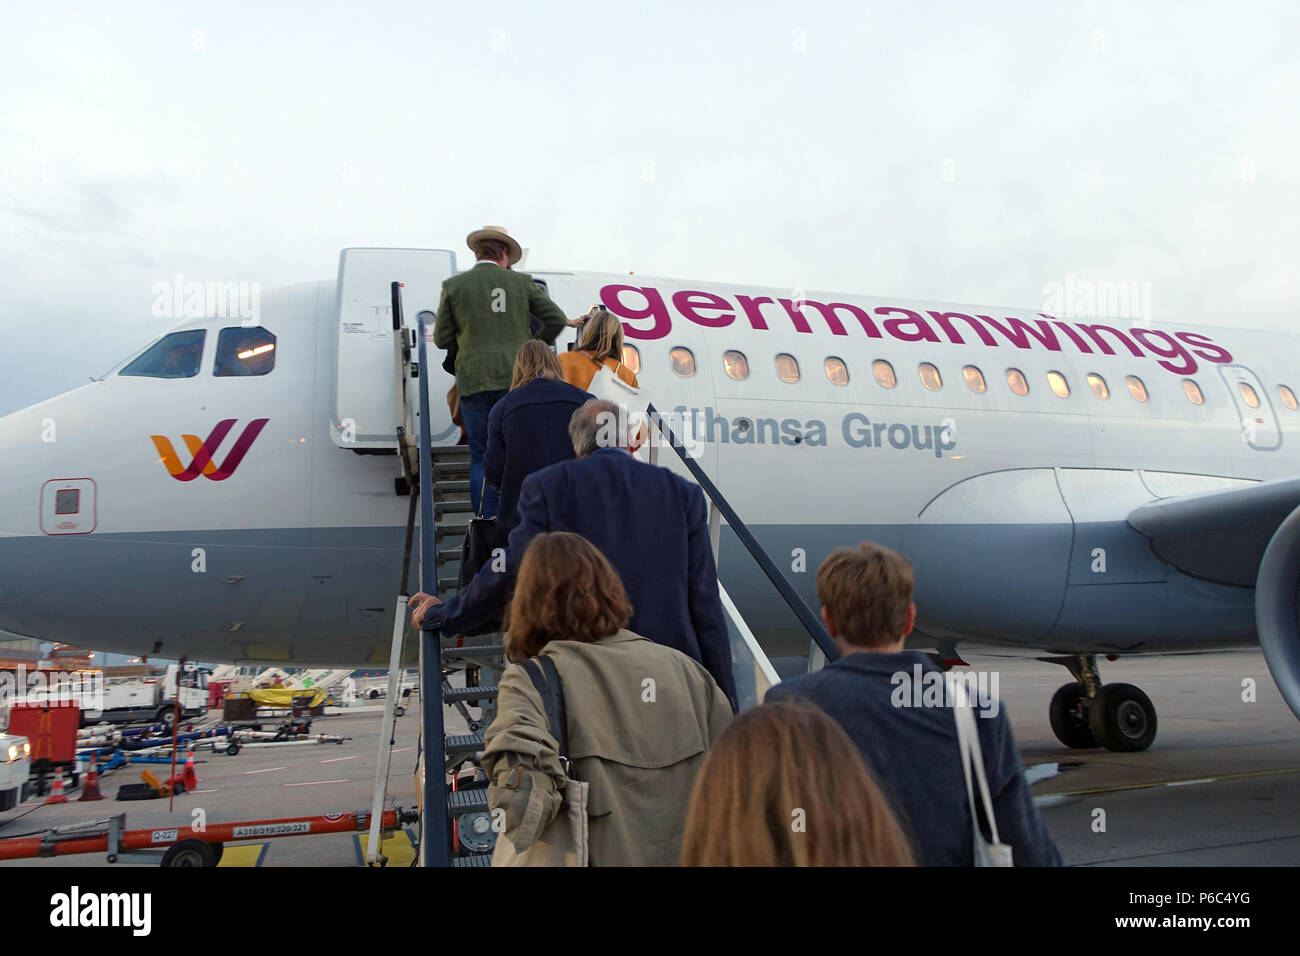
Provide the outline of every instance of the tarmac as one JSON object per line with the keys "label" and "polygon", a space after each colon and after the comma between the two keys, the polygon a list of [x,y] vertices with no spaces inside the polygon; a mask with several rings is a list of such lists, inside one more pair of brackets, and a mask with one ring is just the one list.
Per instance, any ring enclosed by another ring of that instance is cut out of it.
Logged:
{"label": "tarmac", "polygon": [[[1060,666],[962,646],[963,657],[976,669],[997,673],[1002,707],[1006,708],[1039,808],[1068,866],[1295,866],[1300,854],[1300,725],[1282,700],[1258,650],[1134,657],[1100,665],[1103,681],[1134,683],[1148,693],[1158,712],[1158,732],[1152,748],[1139,754],[1066,749],[1053,736],[1046,717],[1050,697],[1069,676]],[[383,714],[368,706],[362,713],[316,718],[312,731],[351,737],[342,744],[247,747],[234,757],[196,749],[198,788],[178,797],[170,813],[165,800],[113,802],[118,785],[137,782],[142,767],[124,767],[101,778],[102,802],[77,802],[74,790],[67,804],[45,806],[33,800],[0,815],[0,839],[125,813],[128,828],[188,827],[197,818],[210,823],[263,820],[370,809]],[[277,838],[227,846],[220,866],[363,866],[365,836],[345,833]],[[398,717],[387,806],[416,806],[415,768],[419,725],[418,697],[411,697],[404,717]],[[107,866],[102,853],[44,859],[0,862],[0,866]],[[409,838],[400,831],[384,846],[392,867],[406,865],[412,858]],[[447,732],[464,732],[462,722],[448,711]],[[1243,681],[1253,682],[1254,702],[1243,701]]]}

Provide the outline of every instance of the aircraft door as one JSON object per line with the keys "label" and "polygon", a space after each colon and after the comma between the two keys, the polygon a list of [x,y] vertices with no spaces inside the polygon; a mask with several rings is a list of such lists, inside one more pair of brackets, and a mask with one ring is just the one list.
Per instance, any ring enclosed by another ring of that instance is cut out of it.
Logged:
{"label": "aircraft door", "polygon": [[[335,443],[344,449],[395,448],[399,413],[392,314],[391,282],[403,282],[403,310],[406,329],[414,329],[419,311],[437,311],[443,281],[455,272],[454,254],[447,250],[344,249],[340,259],[331,430]],[[429,369],[421,371],[421,379],[430,391],[431,429],[435,442],[446,441],[453,431],[445,395],[454,380],[440,368],[444,353],[429,342]]]}
{"label": "aircraft door", "polygon": [[1246,367],[1238,365],[1223,365],[1219,370],[1231,395],[1241,423],[1241,440],[1254,449],[1261,451],[1271,451],[1281,446],[1281,434],[1279,424],[1267,392],[1255,374]]}

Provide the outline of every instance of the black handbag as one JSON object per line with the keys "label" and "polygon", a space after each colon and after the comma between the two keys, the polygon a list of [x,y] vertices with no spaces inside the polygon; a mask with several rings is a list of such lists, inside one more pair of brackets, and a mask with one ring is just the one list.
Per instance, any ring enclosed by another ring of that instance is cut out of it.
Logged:
{"label": "black handbag", "polygon": [[[493,551],[500,546],[496,517],[473,516],[468,522],[462,543],[458,581],[459,589],[463,590],[480,570],[492,560]],[[501,630],[501,615],[499,614],[478,626],[462,632],[468,636],[475,636]]]}

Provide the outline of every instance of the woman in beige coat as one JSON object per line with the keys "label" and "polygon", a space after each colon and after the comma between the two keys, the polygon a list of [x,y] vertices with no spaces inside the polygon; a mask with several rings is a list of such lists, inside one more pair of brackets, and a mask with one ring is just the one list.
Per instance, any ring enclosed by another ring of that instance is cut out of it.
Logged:
{"label": "woman in beige coat", "polygon": [[[498,715],[487,730],[483,766],[490,782],[488,796],[494,819],[504,810],[504,830],[497,835],[520,854],[546,839],[545,833],[561,811],[566,779],[586,782],[590,865],[677,865],[693,783],[708,749],[732,718],[729,701],[702,665],[678,651],[657,644],[625,629],[632,611],[620,579],[600,551],[578,535],[562,532],[538,535],[524,553],[508,618],[507,655],[511,661],[499,682]],[[563,688],[570,764],[567,778],[539,692],[520,663],[540,655],[553,660]]]}

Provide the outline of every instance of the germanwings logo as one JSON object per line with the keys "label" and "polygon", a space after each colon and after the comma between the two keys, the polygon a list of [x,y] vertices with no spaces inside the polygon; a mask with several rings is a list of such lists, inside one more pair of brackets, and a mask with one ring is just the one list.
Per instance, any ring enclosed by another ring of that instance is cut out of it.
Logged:
{"label": "germanwings logo", "polygon": [[221,481],[232,476],[253,443],[270,419],[263,418],[251,421],[235,441],[234,445],[219,467],[214,460],[215,453],[238,420],[234,419],[221,420],[215,427],[206,440],[201,441],[197,436],[186,434],[182,437],[192,457],[191,464],[183,466],[169,439],[160,435],[151,435],[152,440],[169,474],[178,481],[192,481],[200,475],[214,481]]}

